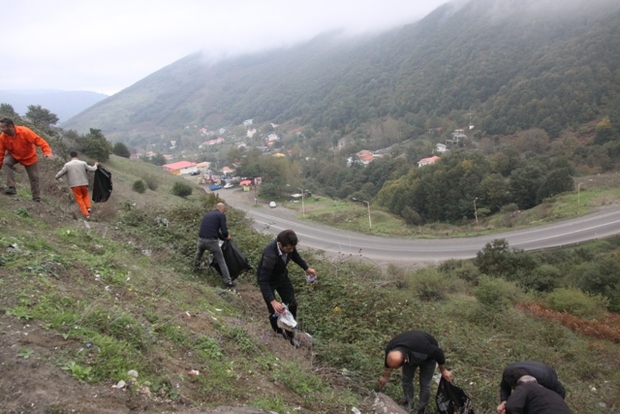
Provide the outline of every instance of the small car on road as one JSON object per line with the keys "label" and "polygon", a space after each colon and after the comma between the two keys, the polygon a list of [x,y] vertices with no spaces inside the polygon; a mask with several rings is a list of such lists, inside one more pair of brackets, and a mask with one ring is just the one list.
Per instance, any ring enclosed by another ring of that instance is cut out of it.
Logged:
{"label": "small car on road", "polygon": [[221,189],[222,187],[218,184],[213,184],[209,186],[209,190],[211,191],[215,191]]}
{"label": "small car on road", "polygon": [[276,208],[277,205],[276,204],[274,201],[272,201],[269,203],[269,207],[272,208]]}

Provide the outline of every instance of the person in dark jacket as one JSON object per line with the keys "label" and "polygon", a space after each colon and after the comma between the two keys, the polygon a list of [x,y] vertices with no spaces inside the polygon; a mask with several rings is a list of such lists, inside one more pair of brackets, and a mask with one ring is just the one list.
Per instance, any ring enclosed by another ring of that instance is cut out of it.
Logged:
{"label": "person in dark jacket", "polygon": [[[275,332],[290,340],[295,346],[293,332],[284,331],[277,326],[277,316],[285,310],[283,303],[287,305],[292,316],[296,319],[297,311],[297,303],[293,286],[288,274],[287,265],[291,260],[303,269],[308,275],[316,279],[316,271],[309,267],[297,251],[296,247],[298,240],[296,233],[292,230],[284,230],[278,234],[276,240],[267,245],[263,251],[257,270],[257,281],[268,310],[270,324]],[[276,298],[276,292],[280,295],[281,303]]]}
{"label": "person in dark jacket", "polygon": [[542,386],[537,381],[533,376],[526,375],[519,378],[515,389],[511,396],[507,400],[505,408],[507,414],[571,414],[571,411],[561,396],[556,392]]}
{"label": "person in dark jacket", "polygon": [[510,396],[512,391],[516,386],[519,379],[524,376],[528,375],[535,378],[538,384],[557,393],[564,400],[566,392],[564,387],[558,379],[556,371],[548,365],[541,362],[528,360],[513,363],[505,368],[502,375],[502,380],[500,384],[500,404],[497,408],[498,414],[504,413],[506,401]]}
{"label": "person in dark jacket", "polygon": [[379,380],[378,388],[382,389],[389,379],[392,370],[402,367],[401,383],[405,399],[405,407],[410,410],[413,406],[414,396],[413,381],[416,369],[419,369],[419,380],[420,388],[417,414],[424,414],[431,395],[431,380],[438,364],[442,376],[448,381],[452,380],[451,373],[445,366],[445,356],[436,339],[428,333],[416,330],[401,333],[390,340],[385,349],[385,359],[384,363],[385,369],[383,375]]}
{"label": "person in dark jacket", "polygon": [[235,285],[232,281],[228,267],[225,261],[223,253],[219,244],[219,240],[230,240],[231,238],[227,229],[225,211],[226,213],[226,205],[223,203],[218,203],[214,210],[204,215],[200,227],[196,253],[194,261],[194,271],[198,271],[199,269],[202,256],[205,250],[209,250],[220,267],[222,278],[227,288],[232,289]]}

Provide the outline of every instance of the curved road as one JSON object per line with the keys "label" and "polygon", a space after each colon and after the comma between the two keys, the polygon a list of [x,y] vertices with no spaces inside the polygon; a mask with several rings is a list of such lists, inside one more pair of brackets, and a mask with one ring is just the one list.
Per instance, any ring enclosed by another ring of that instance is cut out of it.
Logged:
{"label": "curved road", "polygon": [[292,228],[299,235],[300,245],[347,256],[359,256],[374,260],[405,263],[430,262],[438,262],[450,259],[465,259],[474,257],[487,243],[495,239],[506,239],[511,247],[527,250],[537,250],[554,247],[570,245],[590,240],[609,237],[620,233],[620,206],[616,205],[573,219],[552,224],[510,232],[471,237],[444,239],[406,239],[381,237],[346,231],[295,218],[295,213],[285,208],[279,207],[271,209],[265,205],[253,206],[253,194],[234,190],[220,194],[229,205],[246,212],[246,216],[253,219],[255,228],[260,231],[275,234],[285,229]]}

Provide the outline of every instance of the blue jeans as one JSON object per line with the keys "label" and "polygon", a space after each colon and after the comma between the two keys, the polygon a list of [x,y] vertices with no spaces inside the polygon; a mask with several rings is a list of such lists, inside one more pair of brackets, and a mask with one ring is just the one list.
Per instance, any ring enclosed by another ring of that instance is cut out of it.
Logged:
{"label": "blue jeans", "polygon": [[414,388],[413,381],[416,369],[419,367],[419,385],[420,389],[419,396],[418,411],[425,410],[429,402],[431,395],[431,381],[437,365],[436,361],[428,361],[418,364],[406,364],[402,366],[402,376],[401,380],[404,396],[406,401],[410,407],[413,407],[414,395]]}
{"label": "blue jeans", "polygon": [[208,250],[213,256],[215,261],[219,266],[222,274],[222,278],[225,284],[231,284],[232,282],[231,277],[220,246],[218,239],[208,239],[198,237],[197,248],[194,264],[194,267],[197,268],[199,267],[202,256],[205,250]]}

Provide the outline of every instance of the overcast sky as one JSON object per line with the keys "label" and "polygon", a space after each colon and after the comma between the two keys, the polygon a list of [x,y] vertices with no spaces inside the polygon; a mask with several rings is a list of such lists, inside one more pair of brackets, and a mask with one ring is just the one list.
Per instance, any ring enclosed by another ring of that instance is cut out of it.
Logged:
{"label": "overcast sky", "polygon": [[27,90],[36,89],[83,90],[114,94],[188,54],[201,50],[213,57],[233,56],[241,53],[291,45],[306,40],[326,30],[342,29],[351,34],[385,29],[418,20],[448,0],[126,0],[1,0],[3,16],[0,26],[3,62],[0,66],[0,90]]}

